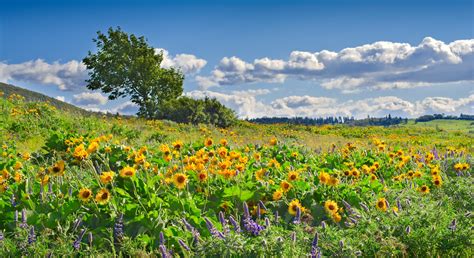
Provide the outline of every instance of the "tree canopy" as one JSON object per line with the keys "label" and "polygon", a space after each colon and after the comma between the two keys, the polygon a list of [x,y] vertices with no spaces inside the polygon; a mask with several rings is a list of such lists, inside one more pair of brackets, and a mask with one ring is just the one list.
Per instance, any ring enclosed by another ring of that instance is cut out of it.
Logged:
{"label": "tree canopy", "polygon": [[149,45],[143,36],[138,37],[133,34],[129,35],[119,28],[109,28],[107,35],[99,31],[97,33],[97,38],[93,40],[98,48],[97,54],[89,51],[88,56],[83,59],[83,62],[89,71],[89,76],[87,88],[93,90],[101,90],[103,93],[108,94],[108,98],[112,100],[122,97],[129,97],[131,101],[139,106],[138,116],[149,118],[155,118],[157,114],[160,104],[165,101],[175,99],[183,93],[183,87],[184,75],[180,70],[173,68],[162,68],[163,54],[157,53],[155,49]]}

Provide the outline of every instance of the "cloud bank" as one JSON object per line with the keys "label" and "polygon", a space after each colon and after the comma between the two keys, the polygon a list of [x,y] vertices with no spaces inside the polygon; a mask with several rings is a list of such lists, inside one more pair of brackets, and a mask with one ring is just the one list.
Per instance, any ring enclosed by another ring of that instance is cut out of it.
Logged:
{"label": "cloud bank", "polygon": [[[85,81],[88,77],[86,66],[81,61],[73,60],[63,63],[57,62],[49,63],[41,59],[39,59],[16,64],[10,64],[0,61],[0,82],[7,82],[16,81],[16,82],[56,86],[60,90],[84,90],[86,83]],[[207,61],[190,54],[178,54],[174,56],[170,55],[168,51],[164,49],[157,49],[157,51],[163,51],[163,56],[162,67],[167,68],[171,67],[180,68],[185,74],[190,75],[198,72],[206,65]]]}
{"label": "cloud bank", "polygon": [[216,98],[227,106],[235,110],[240,118],[274,117],[293,117],[297,116],[302,117],[350,116],[358,118],[363,118],[368,116],[375,117],[384,116],[388,114],[405,117],[417,117],[424,114],[433,113],[459,114],[461,112],[473,113],[474,109],[474,93],[465,98],[454,99],[445,97],[428,97],[421,100],[412,102],[393,96],[385,96],[373,98],[368,98],[356,101],[352,100],[341,102],[336,99],[327,97],[299,96],[290,96],[276,99],[267,104],[257,100],[256,96],[270,93],[267,91],[235,91],[230,94],[226,94],[207,90],[205,91],[194,91],[188,92],[184,95],[194,98],[203,98],[206,96]]}
{"label": "cloud bank", "polygon": [[451,82],[474,81],[474,39],[462,40],[445,43],[430,37],[425,37],[420,44],[413,46],[407,43],[401,43],[381,41],[351,48],[345,48],[338,52],[324,50],[317,52],[293,51],[287,60],[272,59],[267,57],[255,60],[250,63],[236,57],[224,57],[214,69],[209,76],[200,76],[196,78],[202,89],[219,86],[258,82],[275,83],[282,83],[289,78],[303,80],[314,81],[326,89],[336,89],[346,93],[367,89],[371,90],[399,88],[409,88]]}

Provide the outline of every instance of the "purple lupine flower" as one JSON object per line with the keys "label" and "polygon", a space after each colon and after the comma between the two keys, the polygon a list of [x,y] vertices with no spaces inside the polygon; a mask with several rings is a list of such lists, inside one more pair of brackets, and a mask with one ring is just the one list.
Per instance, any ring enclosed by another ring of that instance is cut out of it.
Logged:
{"label": "purple lupine flower", "polygon": [[264,230],[265,228],[257,223],[251,218],[249,217],[244,219],[244,228],[250,233],[255,236],[259,235],[260,231]]}
{"label": "purple lupine flower", "polygon": [[69,187],[68,192],[69,197],[72,197],[73,196],[73,192],[72,187]]}
{"label": "purple lupine flower", "polygon": [[277,224],[279,219],[279,215],[278,211],[275,211],[275,217],[274,215],[275,219],[275,221]]}
{"label": "purple lupine flower", "polygon": [[257,205],[257,219],[260,220],[261,216],[261,210],[260,205]]}
{"label": "purple lupine flower", "polygon": [[398,217],[399,216],[397,212],[394,210],[392,210],[392,213],[396,216]]}
{"label": "purple lupine flower", "polygon": [[456,229],[457,223],[456,224],[456,219],[453,219],[449,227],[448,228],[453,231],[457,230]]}
{"label": "purple lupine flower", "polygon": [[18,214],[19,216],[18,210],[15,210],[14,217],[14,222],[17,223],[18,221]]}
{"label": "purple lupine flower", "polygon": [[219,213],[219,220],[221,224],[223,229],[223,233],[227,234],[228,232],[229,234],[229,229],[227,225],[227,222],[224,216],[224,214],[221,210]]}
{"label": "purple lupine flower", "polygon": [[204,217],[205,222],[208,229],[212,236],[217,237],[223,239],[225,238],[223,234],[217,230],[211,221],[206,217]]}
{"label": "purple lupine flower", "polygon": [[163,232],[160,232],[159,237],[159,245],[164,245],[166,241],[165,240]]}
{"label": "purple lupine flower", "polygon": [[34,243],[35,241],[36,243],[36,236],[34,227],[33,225],[30,229],[28,236],[28,245],[30,245]]}
{"label": "purple lupine flower", "polygon": [[83,237],[85,234],[86,230],[84,229],[82,229],[78,237],[73,243],[73,247],[77,252],[80,248],[80,245]]}
{"label": "purple lupine flower", "polygon": [[342,202],[346,209],[349,213],[352,213],[352,208],[350,204],[344,200],[342,200]]}
{"label": "purple lupine flower", "polygon": [[166,245],[160,244],[162,245],[159,245],[160,252],[162,256],[162,258],[167,258],[172,256],[168,253],[168,252],[165,246]]}
{"label": "purple lupine flower", "polygon": [[186,221],[187,220],[183,218],[182,221],[188,231],[191,232],[196,243],[199,242],[200,236],[200,234],[198,230],[197,230]]}
{"label": "purple lupine flower", "polygon": [[344,248],[344,244],[343,240],[340,240],[339,243],[340,248],[343,249]]}
{"label": "purple lupine flower", "polygon": [[82,217],[80,217],[76,219],[73,225],[73,229],[71,230],[76,231],[78,228],[82,223]]}
{"label": "purple lupine flower", "polygon": [[267,210],[266,206],[264,204],[261,200],[259,200],[259,204],[262,209]]}
{"label": "purple lupine flower", "polygon": [[26,213],[26,209],[22,209],[22,214],[21,212],[22,217],[22,221],[19,226],[21,228],[26,228],[28,227]]}
{"label": "purple lupine flower", "polygon": [[399,199],[397,199],[396,204],[397,202],[397,207],[399,211],[402,211],[402,207]]}
{"label": "purple lupine flower", "polygon": [[321,226],[324,230],[326,228],[326,224],[325,221],[323,221],[321,222]]}
{"label": "purple lupine flower", "polygon": [[344,225],[347,227],[351,227],[354,225],[352,223],[348,221],[344,221]]}
{"label": "purple lupine flower", "polygon": [[355,224],[359,223],[358,222],[355,218],[351,217],[348,217],[351,222]]}
{"label": "purple lupine flower", "polygon": [[369,208],[366,204],[362,203],[360,203],[360,206],[367,212],[369,212]]}
{"label": "purple lupine flower", "polygon": [[312,247],[314,248],[318,246],[319,238],[319,236],[318,232],[316,232],[313,239],[312,243]]}
{"label": "purple lupine flower", "polygon": [[114,239],[116,242],[120,242],[122,239],[124,235],[123,228],[124,228],[123,219],[123,213],[121,213],[117,218],[114,225],[114,229],[113,233],[114,235]]}
{"label": "purple lupine flower", "polygon": [[294,224],[299,224],[300,222],[301,215],[301,211],[299,207],[296,207],[296,214],[293,221]]}
{"label": "purple lupine flower", "polygon": [[187,244],[182,240],[180,239],[178,239],[178,242],[182,248],[183,247],[186,251],[191,251],[191,250]]}
{"label": "purple lupine flower", "polygon": [[268,228],[269,228],[271,224],[270,225],[270,221],[266,216],[264,222],[265,220],[265,227]]}
{"label": "purple lupine flower", "polygon": [[240,225],[239,224],[231,214],[229,217],[230,224],[231,223],[233,226],[234,230],[236,233],[240,233],[241,231]]}
{"label": "purple lupine flower", "polygon": [[311,248],[311,252],[310,254],[311,258],[319,258],[321,257],[321,253],[319,249],[320,248],[313,247]]}
{"label": "purple lupine flower", "polygon": [[410,234],[411,230],[411,227],[409,226],[407,226],[405,230],[406,234]]}
{"label": "purple lupine flower", "polygon": [[11,203],[12,207],[16,207],[17,204],[15,195],[13,193],[11,196]]}
{"label": "purple lupine flower", "polygon": [[292,242],[296,242],[296,233],[293,231],[290,235],[290,240],[291,238]]}
{"label": "purple lupine flower", "polygon": [[90,248],[92,248],[93,244],[93,236],[92,232],[89,232],[88,235],[88,243]]}
{"label": "purple lupine flower", "polygon": [[354,252],[354,255],[358,256],[362,256],[362,251],[358,250]]}
{"label": "purple lupine flower", "polygon": [[243,202],[243,205],[244,217],[250,217],[250,214],[248,206],[246,202]]}
{"label": "purple lupine flower", "polygon": [[435,146],[432,151],[432,155],[433,154],[435,159],[438,160],[439,160],[439,157],[438,152]]}

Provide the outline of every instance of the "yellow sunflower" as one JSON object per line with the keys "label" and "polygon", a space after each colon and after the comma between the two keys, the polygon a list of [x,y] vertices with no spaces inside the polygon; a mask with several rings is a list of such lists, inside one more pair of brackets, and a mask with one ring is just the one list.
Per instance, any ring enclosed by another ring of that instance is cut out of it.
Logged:
{"label": "yellow sunflower", "polygon": [[321,184],[327,184],[329,182],[330,176],[329,174],[325,172],[320,172],[322,173],[319,173],[318,177]]}
{"label": "yellow sunflower", "polygon": [[115,173],[113,171],[109,171],[107,172],[102,172],[100,176],[100,179],[101,183],[106,184],[111,183],[113,180],[115,176]]}
{"label": "yellow sunflower", "polygon": [[214,141],[210,138],[206,138],[208,139],[205,139],[204,144],[207,148],[208,147],[212,146],[213,142]]}
{"label": "yellow sunflower", "polygon": [[104,188],[99,191],[96,196],[95,199],[98,204],[103,205],[108,203],[111,197],[110,192],[106,189]]}
{"label": "yellow sunflower", "polygon": [[207,180],[208,176],[207,172],[203,171],[199,173],[198,174],[198,178],[200,182],[205,182]]}
{"label": "yellow sunflower", "polygon": [[125,178],[128,177],[133,177],[136,173],[136,172],[135,168],[128,166],[124,167],[120,172],[120,176]]}
{"label": "yellow sunflower", "polygon": [[289,203],[288,210],[289,213],[294,216],[296,215],[298,207],[302,212],[302,206],[299,200],[295,199],[293,200]]}
{"label": "yellow sunflower", "polygon": [[298,180],[299,176],[299,173],[295,171],[290,171],[288,174],[288,181],[291,181],[289,182],[293,181]]}
{"label": "yellow sunflower", "polygon": [[176,173],[173,177],[173,182],[175,186],[179,189],[183,189],[186,185],[188,180],[188,178],[185,174],[181,173]]}
{"label": "yellow sunflower", "polygon": [[376,203],[376,208],[380,210],[381,211],[385,212],[387,209],[387,202],[385,198],[379,198]]}
{"label": "yellow sunflower", "polygon": [[339,183],[339,179],[335,177],[330,177],[328,184],[331,186],[337,186]]}
{"label": "yellow sunflower", "polygon": [[333,214],[337,213],[337,212],[339,208],[336,202],[335,202],[331,200],[327,200],[324,205],[325,209],[329,214]]}
{"label": "yellow sunflower", "polygon": [[267,172],[263,169],[260,169],[255,172],[255,176],[258,181],[264,181],[265,172]]}
{"label": "yellow sunflower", "polygon": [[88,202],[89,200],[92,196],[92,191],[90,189],[86,188],[81,188],[83,189],[80,189],[78,196],[79,199],[84,202]]}
{"label": "yellow sunflower", "polygon": [[182,145],[184,145],[182,141],[178,140],[172,143],[172,144],[174,148],[174,149],[179,150],[184,146]]}
{"label": "yellow sunflower", "polygon": [[285,180],[283,180],[280,184],[280,186],[282,190],[282,191],[286,193],[287,192],[291,189],[292,185],[288,182]]}
{"label": "yellow sunflower", "polygon": [[419,186],[418,191],[419,191],[424,194],[426,194],[430,192],[430,190],[428,186],[424,185],[420,187]]}
{"label": "yellow sunflower", "polygon": [[336,212],[336,213],[331,214],[331,219],[335,222],[337,223],[341,221],[342,218],[339,213]]}
{"label": "yellow sunflower", "polygon": [[53,175],[62,176],[64,173],[65,167],[65,163],[62,159],[61,161],[56,162],[52,167],[48,169],[49,173]]}
{"label": "yellow sunflower", "polygon": [[283,191],[281,189],[277,189],[273,194],[273,196],[272,196],[274,201],[277,201],[281,199],[283,195]]}
{"label": "yellow sunflower", "polygon": [[432,183],[433,181],[433,183],[436,187],[440,187],[442,184],[443,183],[441,177],[439,176],[433,176]]}

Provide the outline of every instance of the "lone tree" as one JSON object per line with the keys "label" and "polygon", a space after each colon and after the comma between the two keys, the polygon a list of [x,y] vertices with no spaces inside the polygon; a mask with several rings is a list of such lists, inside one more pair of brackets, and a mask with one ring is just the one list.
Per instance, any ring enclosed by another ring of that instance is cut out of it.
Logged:
{"label": "lone tree", "polygon": [[122,31],[119,26],[117,29],[109,28],[107,36],[99,31],[97,38],[92,40],[96,43],[98,51],[94,54],[89,51],[88,56],[83,59],[83,62],[89,71],[90,79],[87,80],[87,88],[93,90],[100,90],[104,93],[108,94],[108,98],[112,100],[122,97],[130,97],[131,101],[139,106],[138,116],[148,118],[155,118],[159,107],[162,102],[175,99],[181,95],[183,91],[183,86],[184,76],[181,71],[173,68],[164,68],[160,67],[163,57],[162,53],[156,53],[154,48],[148,45],[147,41],[143,36],[137,37],[133,34],[129,35]]}

